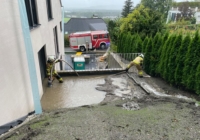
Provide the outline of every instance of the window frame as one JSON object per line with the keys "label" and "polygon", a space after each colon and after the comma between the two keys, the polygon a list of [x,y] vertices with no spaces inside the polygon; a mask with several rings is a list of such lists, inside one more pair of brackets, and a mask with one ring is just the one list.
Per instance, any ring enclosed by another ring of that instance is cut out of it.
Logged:
{"label": "window frame", "polygon": [[49,21],[53,19],[52,5],[52,1],[50,0],[46,0],[47,12],[47,16]]}
{"label": "window frame", "polygon": [[93,35],[93,39],[98,39],[98,35]]}
{"label": "window frame", "polygon": [[108,34],[103,34],[103,38],[108,38]]}
{"label": "window frame", "polygon": [[27,17],[30,30],[31,29],[38,27],[40,25],[39,22],[38,18],[37,5],[36,0],[24,0],[27,14]]}
{"label": "window frame", "polygon": [[60,30],[62,33],[62,21],[60,21]]}

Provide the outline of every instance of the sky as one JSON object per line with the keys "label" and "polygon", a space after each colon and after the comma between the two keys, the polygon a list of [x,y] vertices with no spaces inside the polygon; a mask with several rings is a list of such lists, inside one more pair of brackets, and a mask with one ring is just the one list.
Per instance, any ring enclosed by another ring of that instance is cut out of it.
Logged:
{"label": "sky", "polygon": [[[65,8],[69,8],[80,9],[84,8],[85,10],[85,8],[102,9],[116,9],[121,10],[123,8],[125,1],[126,0],[62,0],[62,3]],[[139,2],[140,4],[140,0],[131,0],[134,1],[133,4],[134,6],[138,4]]]}
{"label": "sky", "polygon": [[[123,7],[126,0],[62,0],[62,3],[65,8],[74,9],[86,9],[90,8],[95,9],[103,9],[118,10],[122,10]],[[134,6],[135,6],[140,3],[141,0],[132,0]],[[182,1],[186,1],[184,0],[174,0],[178,2]]]}

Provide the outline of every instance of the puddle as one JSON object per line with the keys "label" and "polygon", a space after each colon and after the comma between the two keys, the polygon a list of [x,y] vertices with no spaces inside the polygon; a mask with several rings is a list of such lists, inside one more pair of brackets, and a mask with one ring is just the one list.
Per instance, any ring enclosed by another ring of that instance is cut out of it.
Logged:
{"label": "puddle", "polygon": [[104,77],[99,78],[95,78],[95,76],[83,76],[79,77],[63,77],[64,83],[59,83],[55,80],[52,87],[46,89],[41,101],[43,110],[51,110],[61,108],[65,108],[76,107],[80,106],[85,105],[97,104],[104,100],[106,93],[101,91],[96,90],[95,87],[99,84],[104,84],[105,82]]}

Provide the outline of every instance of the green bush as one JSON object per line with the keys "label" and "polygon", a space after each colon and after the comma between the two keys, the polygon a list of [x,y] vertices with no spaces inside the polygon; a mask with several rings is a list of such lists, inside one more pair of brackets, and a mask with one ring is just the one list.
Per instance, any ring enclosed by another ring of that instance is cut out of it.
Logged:
{"label": "green bush", "polygon": [[195,89],[196,93],[200,95],[200,78],[199,80],[200,76],[200,62],[196,70],[195,79]]}
{"label": "green bush", "polygon": [[70,43],[69,45],[69,37],[70,36],[66,35],[64,37],[64,45],[65,47],[69,47]]}
{"label": "green bush", "polygon": [[149,40],[146,47],[145,51],[144,62],[144,69],[147,74],[150,74],[151,63],[152,59],[151,54],[152,56],[152,46],[153,48],[152,43],[152,38],[149,38]]}
{"label": "green bush", "polygon": [[144,53],[146,49],[147,44],[149,40],[148,36],[146,36],[143,42],[142,47],[142,52]]}
{"label": "green bush", "polygon": [[175,60],[177,65],[175,71],[175,81],[176,85],[181,86],[185,84],[183,83],[187,83],[183,81],[184,79],[183,73],[183,69],[185,65],[186,54],[188,50],[188,46],[190,45],[191,39],[190,35],[188,34],[183,40],[181,46],[178,51],[178,54],[176,60]]}
{"label": "green bush", "polygon": [[200,58],[200,41],[198,31],[195,34],[195,35],[190,44],[186,57],[184,70],[184,76],[186,80],[186,87],[190,90],[194,90],[195,88],[195,82],[194,77],[195,79],[196,70],[198,66]]}
{"label": "green bush", "polygon": [[172,70],[172,67],[170,65],[170,58],[171,54],[170,53],[174,46],[173,47],[176,37],[176,36],[177,35],[173,34],[169,37],[171,38],[168,47],[167,45],[167,49],[166,52],[163,52],[167,54],[165,54],[164,63],[164,68],[163,75],[164,77],[163,78],[167,80],[169,82],[170,81],[169,77],[170,73],[169,72],[171,68]]}
{"label": "green bush", "polygon": [[162,49],[160,49],[160,58],[158,66],[158,71],[162,78],[164,77],[164,73],[163,72],[165,69],[165,60],[166,62],[165,58],[167,54],[167,52],[166,54],[167,50],[169,47],[170,42],[172,38],[170,35],[169,38],[164,42],[163,40],[163,44],[165,45],[162,45]]}
{"label": "green bush", "polygon": [[150,57],[152,57],[151,61],[150,74],[150,75],[154,76],[158,75],[156,74],[157,72],[157,65],[159,61],[159,58],[158,51],[161,46],[162,42],[161,34],[159,32],[154,36],[153,41],[152,56]]}
{"label": "green bush", "polygon": [[182,41],[182,35],[180,34],[177,36],[176,37],[172,45],[171,49],[169,53],[170,54],[169,56],[168,67],[169,67],[168,71],[169,75],[168,74],[168,79],[171,84],[175,84],[175,70],[177,65],[176,60],[176,59],[178,56],[178,51],[180,48]]}

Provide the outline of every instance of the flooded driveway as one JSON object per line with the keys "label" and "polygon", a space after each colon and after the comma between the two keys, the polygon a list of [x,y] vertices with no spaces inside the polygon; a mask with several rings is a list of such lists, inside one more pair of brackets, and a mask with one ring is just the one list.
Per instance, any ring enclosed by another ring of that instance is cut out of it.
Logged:
{"label": "flooded driveway", "polygon": [[96,90],[95,87],[99,84],[104,84],[105,82],[104,78],[107,76],[81,76],[79,77],[75,76],[77,77],[63,77],[64,83],[59,83],[59,82],[55,80],[52,87],[46,89],[43,95],[41,102],[43,110],[52,110],[62,108],[78,107],[79,106],[86,105],[97,104],[104,100],[106,93],[106,92]]}

